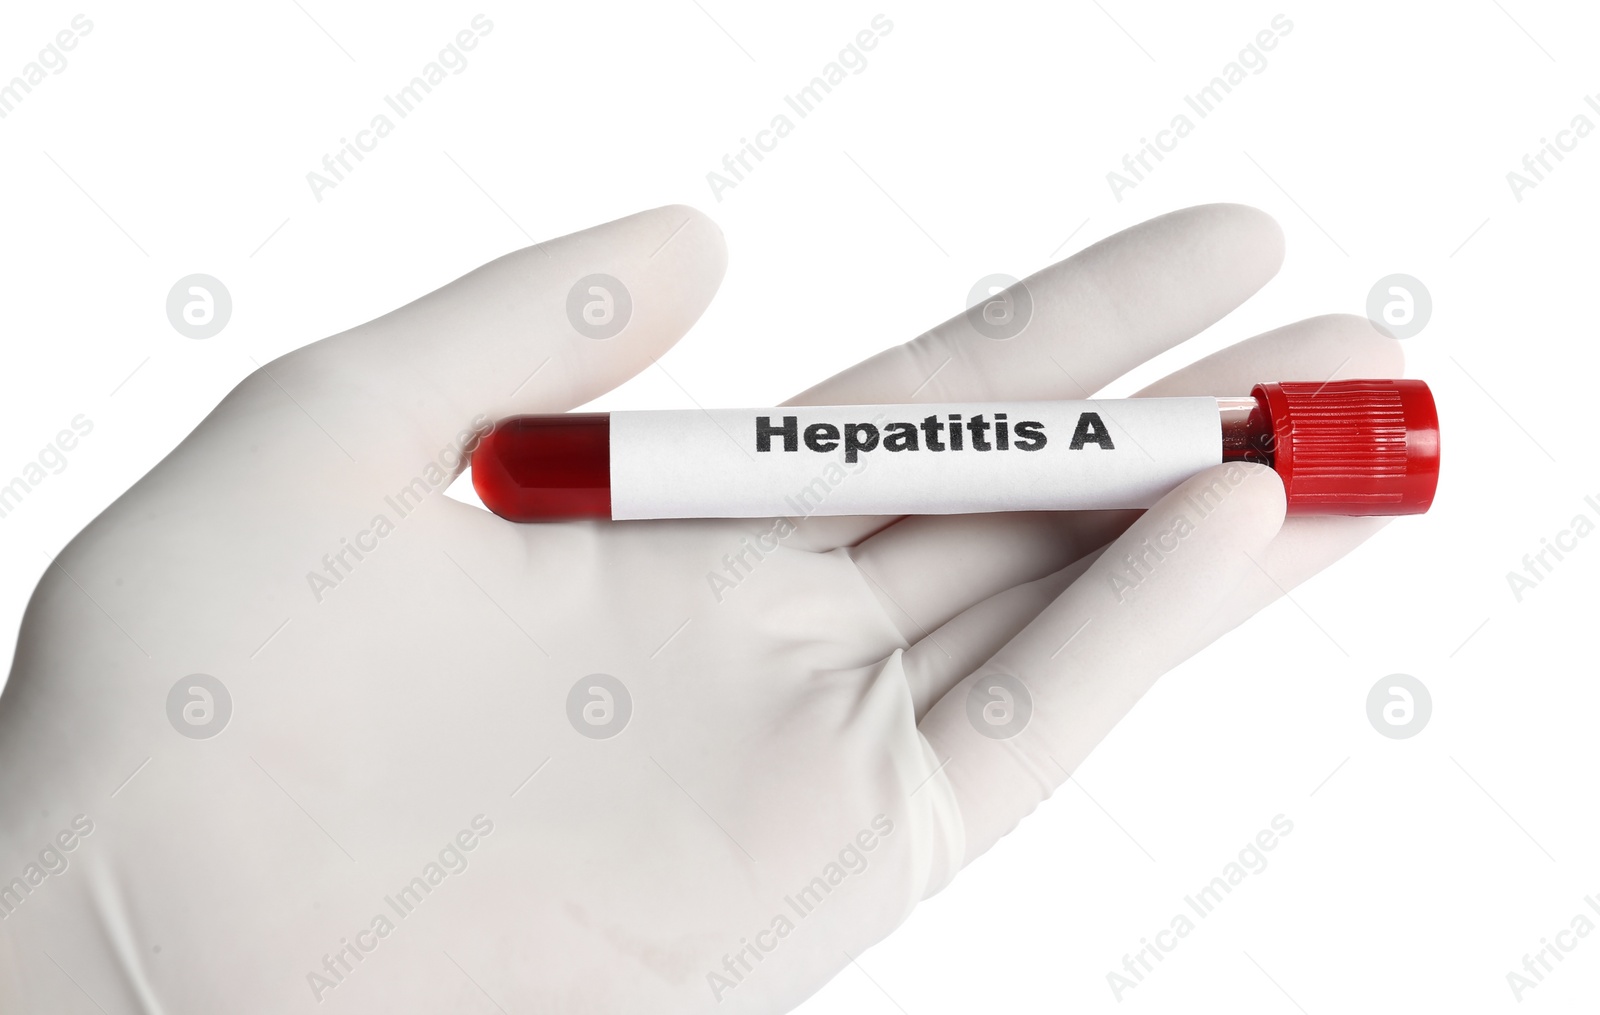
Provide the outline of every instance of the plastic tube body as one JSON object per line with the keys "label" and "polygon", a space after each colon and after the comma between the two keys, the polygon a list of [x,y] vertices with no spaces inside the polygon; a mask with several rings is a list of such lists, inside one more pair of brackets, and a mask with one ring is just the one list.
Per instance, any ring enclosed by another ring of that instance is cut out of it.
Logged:
{"label": "plastic tube body", "polygon": [[1421,381],[1384,381],[1260,384],[1250,396],[920,405],[803,406],[755,409],[676,410],[515,417],[501,422],[473,454],[473,484],[490,510],[515,521],[939,513],[1146,507],[1193,473],[1223,461],[1253,461],[1276,468],[1284,479],[1291,513],[1399,514],[1427,510],[1438,475],[1438,428],[1431,398]]}

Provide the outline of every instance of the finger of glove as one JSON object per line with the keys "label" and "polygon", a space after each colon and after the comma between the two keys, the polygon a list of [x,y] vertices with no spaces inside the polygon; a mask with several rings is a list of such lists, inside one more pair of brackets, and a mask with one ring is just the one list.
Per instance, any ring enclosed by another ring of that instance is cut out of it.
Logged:
{"label": "finger of glove", "polygon": [[1139,519],[1067,589],[972,675],[959,682],[931,708],[919,727],[938,759],[964,820],[967,861],[987,850],[1065,779],[1163,673],[1199,649],[1219,605],[1251,571],[1280,528],[1284,515],[1284,490],[1275,473],[1262,466],[1233,463],[1212,468],[1184,482]]}
{"label": "finger of glove", "polygon": [[[869,578],[904,639],[913,643],[957,614],[1007,588],[1047,575],[1110,541],[1138,516],[1137,512],[1090,511],[906,517],[850,548],[850,555]],[[1399,376],[1403,363],[1398,342],[1377,332],[1366,319],[1347,315],[1331,315],[1304,320],[1237,343],[1177,371],[1139,392],[1140,397],[1247,394],[1256,381]],[[1296,557],[1326,566],[1375,529],[1372,522],[1357,518],[1334,518],[1288,527]],[[1326,550],[1317,552],[1319,541],[1326,541]]]}
{"label": "finger of glove", "polygon": [[691,208],[672,206],[647,211],[507,254],[384,316],[281,357],[260,368],[230,395],[202,428],[202,439],[258,441],[263,416],[282,417],[273,439],[293,445],[292,461],[303,470],[328,465],[370,475],[390,489],[442,455],[459,468],[462,448],[499,418],[520,413],[561,412],[595,398],[651,364],[677,341],[706,309],[720,282],[727,259],[720,231],[708,218]]}
{"label": "finger of glove", "polygon": [[[1175,211],[1124,230],[1013,285],[989,303],[955,317],[904,344],[885,350],[792,398],[790,405],[903,403],[1083,398],[1137,365],[1206,329],[1242,303],[1276,273],[1283,257],[1283,236],[1277,224],[1263,212],[1242,205],[1212,204]],[[823,550],[853,543],[890,523],[890,518],[865,516],[845,521],[803,522],[801,527],[821,530],[803,537]],[[997,332],[983,323],[983,307],[1009,301],[1013,324]]]}

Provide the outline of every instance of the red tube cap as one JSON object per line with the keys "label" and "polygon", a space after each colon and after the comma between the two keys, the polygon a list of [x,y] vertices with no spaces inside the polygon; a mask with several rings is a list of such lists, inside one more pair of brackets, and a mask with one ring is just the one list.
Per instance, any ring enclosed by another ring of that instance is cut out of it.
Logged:
{"label": "red tube cap", "polygon": [[1392,515],[1422,513],[1429,509],[1436,490],[1440,456],[1438,416],[1431,392],[1423,381],[1407,379],[1316,382],[1282,382],[1257,384],[1251,393],[1270,425],[1272,463],[1286,489],[1288,514]]}

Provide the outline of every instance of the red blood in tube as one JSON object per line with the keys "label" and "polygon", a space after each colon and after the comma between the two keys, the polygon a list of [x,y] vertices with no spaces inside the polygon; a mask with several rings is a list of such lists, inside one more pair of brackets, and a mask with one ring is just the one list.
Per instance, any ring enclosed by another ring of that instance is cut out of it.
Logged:
{"label": "red blood in tube", "polygon": [[560,415],[515,417],[501,422],[485,437],[472,456],[472,484],[481,499],[503,517],[518,521],[611,517],[609,415],[605,413],[575,413]]}

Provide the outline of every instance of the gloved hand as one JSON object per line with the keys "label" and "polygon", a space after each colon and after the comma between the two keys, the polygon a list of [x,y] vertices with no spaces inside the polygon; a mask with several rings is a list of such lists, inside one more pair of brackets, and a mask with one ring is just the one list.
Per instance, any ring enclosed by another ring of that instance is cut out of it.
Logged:
{"label": "gloved hand", "polygon": [[[1147,512],[514,525],[442,495],[477,430],[506,414],[564,411],[601,395],[670,349],[709,304],[726,262],[719,230],[696,211],[669,206],[510,254],[393,313],[275,360],[243,380],[179,447],[83,531],[48,568],[29,606],[0,710],[0,1011],[22,1015],[157,1013],[780,1012],[792,1008],[897,925],[1050,794],[1162,673],[1370,535],[1379,518],[1285,518],[1281,483],[1259,466],[1220,466],[1189,481]],[[1128,230],[1026,280],[1034,316],[1020,336],[985,338],[964,315],[808,390],[796,402],[849,403],[1081,397],[1221,318],[1277,271],[1283,241],[1273,221],[1250,208],[1215,205],[1176,212]],[[1175,373],[1143,394],[1229,394],[1260,380],[1399,375],[1397,346],[1354,317],[1309,319],[1234,346]],[[596,273],[622,281],[632,301],[620,333],[590,338],[568,320],[573,284]],[[1170,548],[1142,570],[1128,570],[1147,542]]]}

